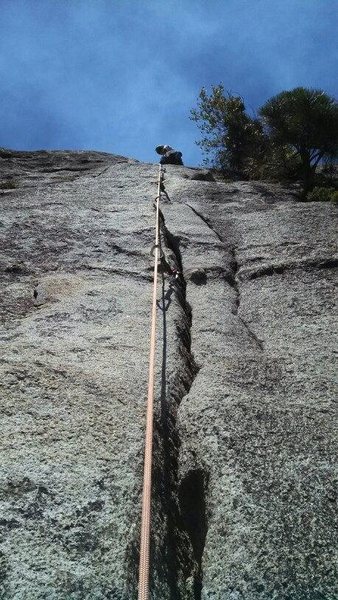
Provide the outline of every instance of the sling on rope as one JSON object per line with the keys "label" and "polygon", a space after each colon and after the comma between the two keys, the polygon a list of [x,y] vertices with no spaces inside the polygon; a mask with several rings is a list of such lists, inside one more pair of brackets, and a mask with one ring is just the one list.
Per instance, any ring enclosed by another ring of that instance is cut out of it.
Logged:
{"label": "sling on rope", "polygon": [[154,258],[154,273],[152,302],[151,325],[149,366],[148,392],[146,422],[144,466],[142,506],[139,570],[138,600],[148,600],[149,594],[149,567],[150,545],[150,530],[151,496],[152,456],[153,432],[154,379],[155,361],[156,312],[157,306],[157,289],[158,263],[161,255],[160,248],[160,240],[159,225],[161,193],[163,193],[163,188],[164,170],[160,164],[159,168],[158,185],[158,191],[156,199],[156,219],[155,242],[152,251]]}

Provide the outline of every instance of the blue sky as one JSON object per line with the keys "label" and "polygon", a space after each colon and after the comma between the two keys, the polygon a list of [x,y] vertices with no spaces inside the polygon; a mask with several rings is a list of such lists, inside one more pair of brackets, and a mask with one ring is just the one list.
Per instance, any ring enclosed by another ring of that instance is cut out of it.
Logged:
{"label": "blue sky", "polygon": [[1,89],[0,116],[0,146],[16,149],[90,149],[120,154],[149,162],[157,162],[154,146],[167,143],[182,151],[185,164],[193,166],[202,163],[202,154],[194,142],[201,137],[199,131],[189,117],[190,109],[196,107],[198,94],[202,86],[210,90],[211,85],[223,82],[225,89],[243,96],[249,112],[253,112],[269,98],[278,92],[298,86],[321,88],[337,98],[338,50],[338,0],[0,0],[0,75]]}

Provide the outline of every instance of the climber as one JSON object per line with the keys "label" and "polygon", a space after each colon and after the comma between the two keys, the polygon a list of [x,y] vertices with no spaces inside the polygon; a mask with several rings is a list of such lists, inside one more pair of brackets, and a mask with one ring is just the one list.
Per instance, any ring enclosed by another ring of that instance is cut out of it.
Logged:
{"label": "climber", "polygon": [[156,147],[155,151],[163,157],[160,160],[160,164],[166,164],[183,165],[182,157],[182,153],[180,151],[176,151],[168,145],[161,145]]}

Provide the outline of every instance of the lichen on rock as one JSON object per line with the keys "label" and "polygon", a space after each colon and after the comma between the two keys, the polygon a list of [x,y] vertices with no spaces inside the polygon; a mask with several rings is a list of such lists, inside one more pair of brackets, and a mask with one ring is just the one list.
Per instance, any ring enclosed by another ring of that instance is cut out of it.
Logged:
{"label": "lichen on rock", "polygon": [[[161,204],[161,245],[168,263],[181,274],[174,284],[165,268],[159,276],[151,559],[151,594],[157,600],[181,599],[259,600],[330,600],[338,596],[334,563],[337,517],[334,463],[337,449],[334,373],[335,367],[334,286],[336,279],[335,206],[326,202],[300,203],[287,188],[272,184],[216,181],[208,172],[167,165],[165,185],[170,199]],[[150,250],[153,245],[157,166],[96,152],[4,152],[0,153],[3,180],[15,180],[17,186],[1,190],[1,255],[2,426],[0,478],[1,521],[0,570],[1,599],[136,599],[152,273]]]}

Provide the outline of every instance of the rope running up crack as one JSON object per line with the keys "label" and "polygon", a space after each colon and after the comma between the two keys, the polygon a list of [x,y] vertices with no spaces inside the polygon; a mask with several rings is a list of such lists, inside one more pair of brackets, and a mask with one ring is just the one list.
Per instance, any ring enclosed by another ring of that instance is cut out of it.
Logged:
{"label": "rope running up crack", "polygon": [[138,600],[148,600],[149,594],[149,564],[150,542],[151,487],[152,463],[153,427],[154,385],[155,355],[156,320],[158,264],[161,256],[160,243],[160,206],[161,194],[165,192],[163,183],[164,177],[164,169],[160,164],[158,179],[158,193],[156,199],[156,219],[155,242],[152,250],[154,257],[154,272],[152,302],[150,347],[148,390],[146,424],[144,466],[142,506],[140,554],[139,567]]}

